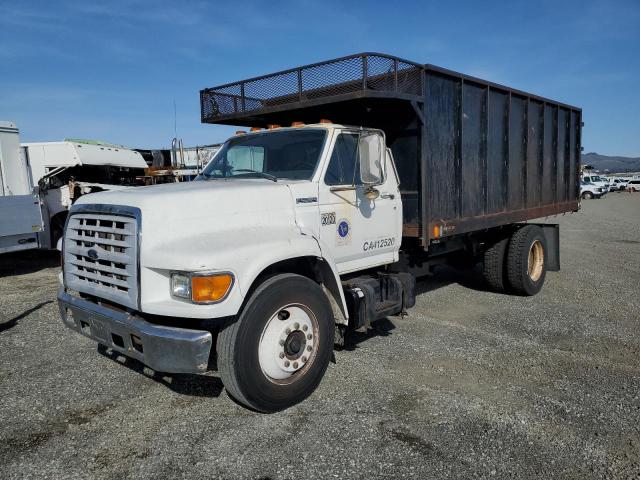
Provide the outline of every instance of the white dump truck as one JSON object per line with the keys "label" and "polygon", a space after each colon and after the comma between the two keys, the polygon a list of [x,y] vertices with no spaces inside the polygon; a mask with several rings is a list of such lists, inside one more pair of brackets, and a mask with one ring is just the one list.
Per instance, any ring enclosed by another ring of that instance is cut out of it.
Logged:
{"label": "white dump truck", "polygon": [[482,262],[489,289],[523,295],[538,293],[548,271],[559,270],[558,225],[529,223],[533,219],[579,209],[580,109],[428,65],[423,65],[380,54],[360,54],[201,91],[203,122],[250,126],[226,141],[196,181],[98,193],[81,197],[71,209],[63,239],[63,283],[58,296],[61,318],[68,327],[155,370],[170,373],[202,373],[216,368],[229,394],[247,407],[264,412],[278,411],[305,399],[319,384],[329,364],[334,344],[341,344],[348,329],[366,329],[376,320],[406,312],[415,302],[415,279],[443,263]]}

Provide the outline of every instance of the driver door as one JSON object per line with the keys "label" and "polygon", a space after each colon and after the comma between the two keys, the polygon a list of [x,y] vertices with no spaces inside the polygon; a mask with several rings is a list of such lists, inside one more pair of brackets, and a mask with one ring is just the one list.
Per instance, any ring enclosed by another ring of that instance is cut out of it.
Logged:
{"label": "driver door", "polygon": [[382,166],[382,178],[375,188],[378,194],[377,198],[372,198],[371,187],[363,183],[361,168],[361,160],[368,161],[361,139],[363,132],[355,130],[351,131],[337,130],[334,134],[331,156],[319,185],[320,227],[320,235],[324,248],[328,248],[337,266],[339,273],[345,273],[397,261],[402,229],[402,210],[397,178],[390,154],[384,146],[384,138],[378,132],[381,148],[378,148],[378,165]]}

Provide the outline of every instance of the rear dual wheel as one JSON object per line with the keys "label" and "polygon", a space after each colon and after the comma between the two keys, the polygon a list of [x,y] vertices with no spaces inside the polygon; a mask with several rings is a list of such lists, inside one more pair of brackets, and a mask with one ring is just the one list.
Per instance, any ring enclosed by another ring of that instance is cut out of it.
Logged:
{"label": "rear dual wheel", "polygon": [[507,281],[513,292],[519,295],[530,296],[537,294],[543,286],[546,276],[546,243],[543,231],[538,225],[528,225],[518,230],[511,238],[507,254]]}
{"label": "rear dual wheel", "polygon": [[227,323],[217,337],[218,369],[227,392],[239,402],[255,410],[263,412],[273,412],[285,409],[307,398],[318,386],[328,366],[334,344],[334,322],[331,307],[324,293],[318,284],[303,276],[291,274],[281,274],[270,278],[260,285],[251,296],[238,319]]}
{"label": "rear dual wheel", "polygon": [[484,252],[483,275],[489,287],[493,290],[499,292],[509,291],[518,295],[531,296],[538,293],[544,283],[546,275],[546,243],[542,229],[536,225],[526,225],[518,230],[509,237],[503,238],[492,245]]}
{"label": "rear dual wheel", "polygon": [[509,236],[498,241],[489,247],[483,254],[483,277],[491,290],[497,292],[504,292],[506,285],[506,254],[509,241]]}

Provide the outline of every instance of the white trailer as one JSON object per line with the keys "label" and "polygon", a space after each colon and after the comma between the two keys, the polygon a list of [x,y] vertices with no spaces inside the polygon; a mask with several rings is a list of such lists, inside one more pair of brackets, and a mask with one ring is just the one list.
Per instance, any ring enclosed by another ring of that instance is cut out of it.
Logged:
{"label": "white trailer", "polygon": [[39,248],[39,233],[44,231],[44,225],[39,196],[34,186],[26,150],[20,146],[18,129],[13,122],[1,121],[0,126],[0,253]]}

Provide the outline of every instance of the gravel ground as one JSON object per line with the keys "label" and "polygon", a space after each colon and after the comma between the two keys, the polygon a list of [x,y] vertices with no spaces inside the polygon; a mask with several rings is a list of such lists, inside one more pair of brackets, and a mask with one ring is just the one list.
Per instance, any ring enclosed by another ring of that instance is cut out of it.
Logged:
{"label": "gravel ground", "polygon": [[640,195],[613,193],[600,200],[585,201],[579,213],[560,217],[562,272],[549,274],[541,294],[529,299],[484,292],[477,274],[444,270],[438,277],[420,282],[417,303],[408,316],[380,321],[369,335],[356,336],[350,348],[339,351],[319,389],[305,402],[280,414],[264,415],[245,410],[230,400],[216,376],[156,376],[138,363],[110,357],[91,341],[63,327],[55,305],[58,267],[56,255],[25,253],[0,258],[0,478],[324,478],[414,477],[419,478],[628,478],[640,476]]}

